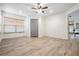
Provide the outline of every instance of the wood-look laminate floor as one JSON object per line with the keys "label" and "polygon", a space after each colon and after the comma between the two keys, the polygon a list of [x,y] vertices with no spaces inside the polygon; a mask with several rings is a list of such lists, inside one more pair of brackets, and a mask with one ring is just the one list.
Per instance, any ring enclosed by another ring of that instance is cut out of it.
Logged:
{"label": "wood-look laminate floor", "polygon": [[23,37],[25,38],[21,38],[7,39],[3,39],[1,43],[0,44],[0,55],[3,56],[60,56],[67,55],[70,56],[68,55],[75,56],[73,55],[78,56],[79,54],[79,42],[74,40],[67,40],[52,38],[45,37],[41,38],[27,38]]}

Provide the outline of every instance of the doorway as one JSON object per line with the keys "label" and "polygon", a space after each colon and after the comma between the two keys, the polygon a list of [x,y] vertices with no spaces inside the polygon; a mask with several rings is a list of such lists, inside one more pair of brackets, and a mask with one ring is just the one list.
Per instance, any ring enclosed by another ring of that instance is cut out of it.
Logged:
{"label": "doorway", "polygon": [[31,19],[31,27],[30,25],[31,29],[31,37],[38,37],[38,19]]}
{"label": "doorway", "polygon": [[68,17],[68,35],[69,39],[79,39],[79,10],[75,11],[69,14]]}

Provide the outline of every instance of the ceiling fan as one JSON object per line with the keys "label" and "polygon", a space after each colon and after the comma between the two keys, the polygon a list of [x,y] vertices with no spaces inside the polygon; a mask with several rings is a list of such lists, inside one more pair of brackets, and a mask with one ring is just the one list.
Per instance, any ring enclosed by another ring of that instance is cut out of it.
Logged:
{"label": "ceiling fan", "polygon": [[39,13],[39,11],[43,13],[45,13],[45,11],[44,10],[49,8],[46,6],[42,6],[41,3],[37,3],[34,7],[31,8],[37,11],[35,12],[38,13]]}

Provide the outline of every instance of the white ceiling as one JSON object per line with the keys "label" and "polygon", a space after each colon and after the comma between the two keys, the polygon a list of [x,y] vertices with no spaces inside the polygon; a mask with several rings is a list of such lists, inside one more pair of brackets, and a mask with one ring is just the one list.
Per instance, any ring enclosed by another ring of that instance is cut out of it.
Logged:
{"label": "white ceiling", "polygon": [[72,20],[78,20],[79,22],[79,10],[75,11],[68,15],[71,16],[69,19],[70,20],[74,21]]}
{"label": "white ceiling", "polygon": [[[37,15],[34,10],[33,11],[31,7],[35,4],[33,3],[4,3],[3,5],[2,3],[3,9],[3,10],[7,10],[6,11],[10,9],[12,10],[12,9],[16,10],[20,13],[31,15]],[[47,3],[49,4],[45,3],[47,4],[43,4],[49,7],[48,8],[46,11],[46,14],[45,15],[55,14],[58,13],[63,12],[67,10],[73,6],[74,5],[76,4],[74,3]]]}
{"label": "white ceiling", "polygon": [[79,10],[77,10],[68,15],[74,17],[78,16],[79,18]]}

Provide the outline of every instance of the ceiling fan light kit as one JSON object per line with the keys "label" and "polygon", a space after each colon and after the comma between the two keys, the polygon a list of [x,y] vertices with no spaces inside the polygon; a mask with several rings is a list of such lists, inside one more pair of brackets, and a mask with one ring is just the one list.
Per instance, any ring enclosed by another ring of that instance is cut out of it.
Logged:
{"label": "ceiling fan light kit", "polygon": [[36,4],[34,4],[36,5],[31,8],[34,9],[36,13],[45,13],[45,10],[49,8],[48,7],[43,5],[44,4],[38,3]]}

